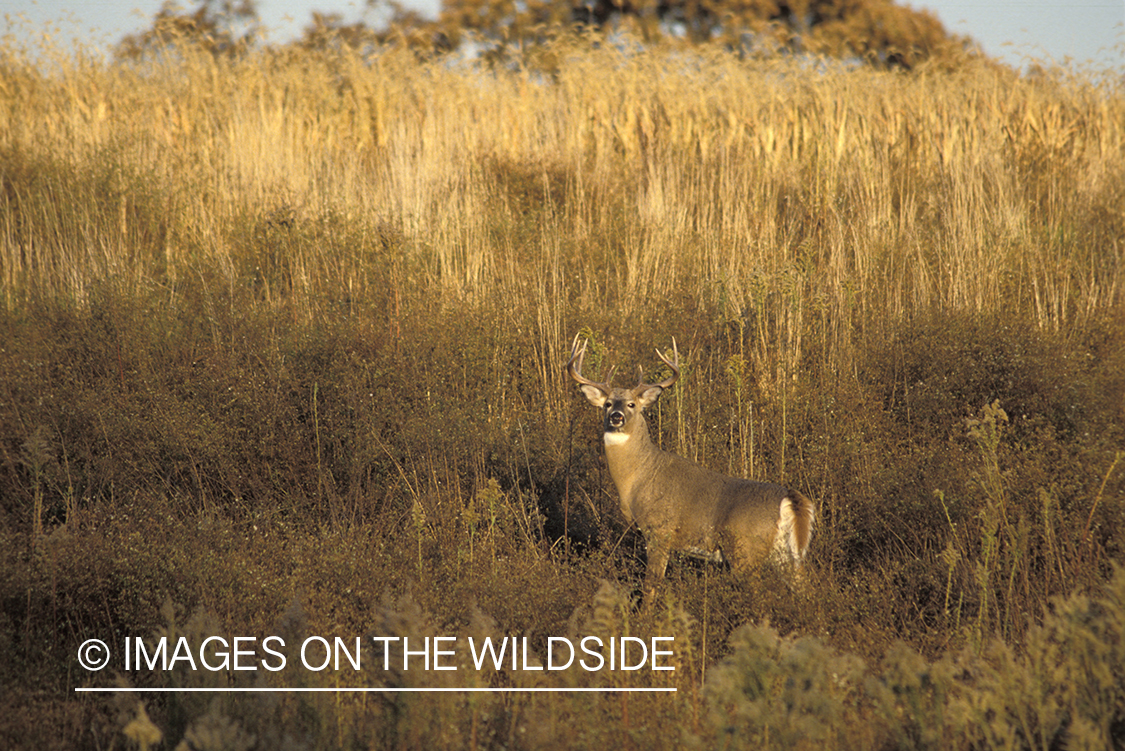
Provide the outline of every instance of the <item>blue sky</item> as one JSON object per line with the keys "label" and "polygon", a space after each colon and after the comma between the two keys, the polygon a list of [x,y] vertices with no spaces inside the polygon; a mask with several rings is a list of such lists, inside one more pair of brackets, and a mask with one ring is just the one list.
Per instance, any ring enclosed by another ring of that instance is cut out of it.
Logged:
{"label": "blue sky", "polygon": [[[905,3],[916,8],[927,8],[936,14],[950,32],[971,35],[987,52],[1019,67],[1028,56],[1060,62],[1066,58],[1125,68],[1125,0],[1091,0],[1084,2],[1024,2],[1013,0],[985,3],[956,2],[951,0],[930,0]],[[30,42],[46,30],[56,43],[68,44],[73,38],[90,45],[104,47],[129,33],[148,27],[148,19],[160,8],[160,0],[1,0],[0,30]],[[284,41],[298,34],[308,22],[312,11],[339,13],[346,21],[365,20],[372,23],[378,18],[358,0],[258,0],[258,9],[272,41]],[[440,0],[405,0],[405,4],[435,15]],[[195,7],[193,0],[181,0],[181,6]]]}

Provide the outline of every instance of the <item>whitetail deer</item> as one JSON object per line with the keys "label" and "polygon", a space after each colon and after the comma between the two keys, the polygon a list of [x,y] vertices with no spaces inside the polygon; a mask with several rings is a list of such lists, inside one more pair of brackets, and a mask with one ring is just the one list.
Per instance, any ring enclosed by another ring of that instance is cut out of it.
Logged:
{"label": "whitetail deer", "polygon": [[729,477],[657,447],[650,439],[643,411],[678,380],[680,373],[678,352],[673,338],[673,361],[657,351],[657,355],[671,370],[671,376],[658,383],[645,383],[643,379],[632,389],[612,387],[612,369],[603,384],[589,380],[580,373],[587,345],[575,337],[567,370],[594,406],[604,411],[604,442],[609,471],[618,491],[621,509],[628,522],[635,522],[644,535],[647,549],[646,592],[651,592],[664,577],[670,554],[674,549],[719,562],[727,560],[735,569],[773,557],[798,566],[807,552],[815,517],[815,505],[800,492],[785,486]]}

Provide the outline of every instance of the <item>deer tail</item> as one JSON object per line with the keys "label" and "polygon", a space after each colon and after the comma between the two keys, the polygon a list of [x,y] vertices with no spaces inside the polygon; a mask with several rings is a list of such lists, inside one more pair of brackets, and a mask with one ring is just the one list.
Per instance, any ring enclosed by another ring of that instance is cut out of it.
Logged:
{"label": "deer tail", "polygon": [[787,497],[783,503],[783,516],[789,517],[785,520],[789,533],[787,541],[790,553],[797,564],[801,562],[807,553],[815,523],[816,509],[815,505],[812,501],[797,490],[790,489]]}

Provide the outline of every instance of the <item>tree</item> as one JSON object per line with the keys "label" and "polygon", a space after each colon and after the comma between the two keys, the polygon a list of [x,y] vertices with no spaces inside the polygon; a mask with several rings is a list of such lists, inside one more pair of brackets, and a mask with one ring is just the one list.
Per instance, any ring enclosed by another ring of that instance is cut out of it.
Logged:
{"label": "tree", "polygon": [[312,12],[312,23],[304,28],[302,36],[295,44],[300,48],[321,50],[343,48],[359,49],[370,48],[397,42],[404,42],[411,48],[417,50],[427,49],[434,52],[448,52],[451,48],[434,23],[418,13],[393,0],[381,3],[386,8],[388,19],[385,25],[374,28],[361,21],[346,23],[340,14]]}
{"label": "tree", "polygon": [[857,59],[879,65],[910,68],[927,59],[954,55],[968,47],[968,40],[950,35],[934,15],[884,0],[445,0],[437,22],[392,23],[415,39],[439,38],[456,43],[469,31],[502,47],[541,41],[582,28],[604,31],[629,28],[647,42],[666,36],[698,44],[717,43],[731,49],[767,54],[775,52],[807,53]]}
{"label": "tree", "polygon": [[197,46],[215,55],[233,56],[244,53],[254,45],[259,35],[259,19],[255,0],[202,0],[194,11],[185,11],[171,0],[165,0],[148,29],[135,35],[127,35],[119,42],[115,54],[120,59],[139,59],[147,54],[177,44],[189,44]]}

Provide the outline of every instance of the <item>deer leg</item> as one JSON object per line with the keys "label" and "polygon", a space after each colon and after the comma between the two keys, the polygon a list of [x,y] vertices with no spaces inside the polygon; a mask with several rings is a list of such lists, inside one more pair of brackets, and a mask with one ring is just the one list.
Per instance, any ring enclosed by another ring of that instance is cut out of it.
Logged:
{"label": "deer leg", "polygon": [[663,541],[652,539],[646,542],[646,591],[650,593],[654,591],[657,585],[664,579],[670,554],[670,549]]}

